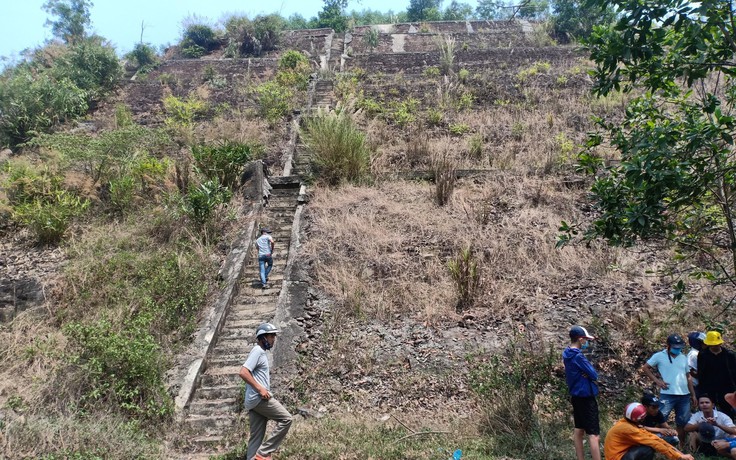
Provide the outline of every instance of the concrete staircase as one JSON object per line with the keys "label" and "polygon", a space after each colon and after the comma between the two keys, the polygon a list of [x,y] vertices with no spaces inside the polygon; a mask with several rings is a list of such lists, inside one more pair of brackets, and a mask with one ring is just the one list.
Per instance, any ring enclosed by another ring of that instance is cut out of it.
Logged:
{"label": "concrete staircase", "polygon": [[197,459],[220,453],[246,438],[246,433],[235,431],[242,405],[242,395],[244,384],[238,375],[242,365],[255,342],[254,337],[255,329],[260,323],[273,320],[283,282],[291,239],[292,226],[300,192],[300,182],[297,176],[269,178],[273,188],[269,203],[263,210],[259,227],[270,226],[275,241],[273,269],[269,277],[269,289],[262,289],[259,277],[257,250],[253,250],[240,282],[239,293],[226,315],[224,325],[215,340],[215,345],[206,360],[206,369],[200,377],[199,382],[184,415],[185,430],[189,435],[181,453],[176,453],[170,458]]}
{"label": "concrete staircase", "polygon": [[311,105],[312,111],[327,110],[335,109],[336,103],[336,98],[334,92],[334,81],[330,79],[320,79],[315,81],[315,85],[312,104]]}

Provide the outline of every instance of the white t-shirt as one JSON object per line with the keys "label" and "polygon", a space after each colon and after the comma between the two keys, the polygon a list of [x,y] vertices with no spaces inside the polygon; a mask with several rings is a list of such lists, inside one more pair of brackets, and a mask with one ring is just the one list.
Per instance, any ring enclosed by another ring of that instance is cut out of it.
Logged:
{"label": "white t-shirt", "polygon": [[[697,371],[697,364],[698,350],[694,349],[691,349],[687,356],[688,360],[689,369]],[[692,382],[694,386],[698,386],[698,381],[696,378],[692,378]]]}
{"label": "white t-shirt", "polygon": [[258,255],[261,256],[265,255],[270,256],[272,252],[272,247],[273,239],[270,234],[264,233],[256,240],[256,244],[258,248]]}
{"label": "white t-shirt", "polygon": [[[255,345],[249,355],[243,366],[247,368],[251,373],[256,381],[265,388],[270,391],[270,369],[267,354],[259,345]],[[251,410],[260,403],[262,399],[259,393],[250,385],[246,383],[245,398],[244,406],[246,410]]]}
{"label": "white t-shirt", "polygon": [[677,395],[686,395],[690,393],[687,381],[687,375],[689,371],[688,359],[685,355],[681,354],[675,357],[670,356],[666,349],[654,354],[646,363],[658,370],[664,382],[668,384],[668,388],[660,390],[660,394]]}
{"label": "white t-shirt", "polygon": [[[734,427],[735,425],[729,416],[714,409],[713,416],[719,425],[727,427]],[[698,425],[703,422],[707,422],[702,410],[693,414],[687,424]],[[719,427],[713,426],[715,433],[714,439],[722,439],[733,436],[720,429]],[[709,440],[703,440],[698,433],[698,435],[701,441],[709,442]]]}

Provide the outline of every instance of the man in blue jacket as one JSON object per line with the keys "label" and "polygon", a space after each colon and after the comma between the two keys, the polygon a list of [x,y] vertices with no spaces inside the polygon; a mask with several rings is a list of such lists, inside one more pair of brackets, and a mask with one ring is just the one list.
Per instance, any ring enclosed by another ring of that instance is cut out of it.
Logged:
{"label": "man in blue jacket", "polygon": [[596,384],[598,377],[597,373],[582,352],[594,338],[586,329],[580,326],[573,326],[569,333],[571,343],[564,351],[562,355],[565,368],[566,380],[571,398],[573,409],[574,427],[574,441],[577,460],[585,460],[583,445],[584,433],[587,433],[590,446],[592,460],[601,460],[599,437],[600,432],[599,421],[599,412],[596,397],[598,393],[598,388]]}

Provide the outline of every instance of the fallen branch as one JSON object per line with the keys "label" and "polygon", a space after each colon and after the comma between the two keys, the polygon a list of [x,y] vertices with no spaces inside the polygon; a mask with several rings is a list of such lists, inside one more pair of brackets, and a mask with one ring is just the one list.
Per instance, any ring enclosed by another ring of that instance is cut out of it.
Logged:
{"label": "fallen branch", "polygon": [[395,416],[395,415],[392,414],[391,416],[400,424],[410,432],[412,433],[416,433],[415,430],[414,430],[409,427]]}

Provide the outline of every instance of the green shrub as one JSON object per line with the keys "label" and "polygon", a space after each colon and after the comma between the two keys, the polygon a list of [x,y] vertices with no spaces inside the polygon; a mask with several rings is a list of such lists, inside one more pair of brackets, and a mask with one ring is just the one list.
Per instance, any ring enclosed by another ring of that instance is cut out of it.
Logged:
{"label": "green shrub", "polygon": [[520,122],[515,122],[512,126],[511,131],[511,135],[515,140],[520,141],[522,140],[525,132],[526,132],[526,128],[524,124]]}
{"label": "green shrub", "polygon": [[175,125],[190,127],[193,125],[194,121],[204,115],[208,109],[207,103],[192,96],[184,100],[178,98],[175,96],[171,95],[164,98],[163,103],[165,112],[167,113],[167,117],[165,123],[170,126]]}
{"label": "green shrub", "polygon": [[469,308],[474,304],[480,283],[480,272],[478,267],[478,263],[470,247],[461,250],[454,260],[448,261],[448,268],[456,289],[458,297],[456,308],[458,312]]}
{"label": "green shrub", "polygon": [[458,98],[456,102],[456,107],[458,111],[469,110],[473,105],[474,101],[474,97],[471,93],[463,92]]}
{"label": "green shrub", "polygon": [[423,74],[424,76],[432,78],[441,76],[440,75],[440,69],[435,66],[431,66],[424,69]]}
{"label": "green shrub", "polygon": [[399,102],[392,103],[391,107],[392,109],[391,118],[398,126],[403,128],[417,120],[415,114],[419,106],[419,101],[413,98],[409,98]]}
{"label": "green shrub", "polygon": [[227,48],[232,57],[241,56],[259,56],[264,52],[276,50],[281,40],[281,34],[285,27],[285,21],[277,14],[270,15],[260,15],[252,20],[244,16],[234,16],[227,19],[225,23],[225,34],[227,42]]}
{"label": "green shrub", "polygon": [[[113,179],[126,174],[132,164],[139,161],[151,165],[157,161],[146,152],[156,152],[163,153],[177,150],[176,146],[163,129],[152,129],[134,125],[112,131],[107,131],[95,136],[77,133],[61,133],[38,136],[31,141],[30,145],[57,152],[63,160],[74,165],[81,165],[90,176],[94,183],[106,183]],[[160,174],[148,171],[143,174],[152,174],[149,179],[158,179]],[[154,169],[160,171],[164,166],[164,162],[157,162]]]}
{"label": "green shrub", "polygon": [[476,160],[481,160],[483,153],[483,137],[480,133],[475,135],[471,136],[468,142],[468,153],[470,157]]}
{"label": "green shrub", "polygon": [[179,47],[183,50],[189,48],[201,49],[204,54],[208,53],[218,47],[220,43],[213,29],[207,25],[201,24],[191,24],[185,29],[182,40]]}
{"label": "green shrub", "polygon": [[63,237],[73,218],[82,214],[89,207],[89,202],[65,190],[56,190],[48,196],[43,198],[37,198],[31,201],[19,205],[13,208],[13,219],[31,229],[40,243],[45,244],[51,244],[59,242]]}
{"label": "green shrub", "polygon": [[199,225],[205,225],[211,216],[218,206],[224,203],[228,203],[232,197],[232,192],[228,189],[224,187],[216,180],[211,180],[195,186],[191,186],[187,192],[182,198],[182,209],[186,215]]}
{"label": "green shrub", "polygon": [[21,160],[14,161],[10,161],[3,165],[2,169],[7,175],[6,179],[0,184],[3,188],[9,204],[12,206],[16,206],[33,202],[37,199],[44,199],[52,197],[56,190],[60,189],[64,179],[58,174],[52,172],[47,166],[41,167],[37,167]]}
{"label": "green shrub", "polygon": [[79,403],[83,407],[93,405],[98,402],[113,403],[117,405],[126,413],[133,417],[153,420],[166,418],[173,413],[173,403],[163,384],[162,375],[166,367],[160,347],[148,330],[151,320],[149,316],[143,314],[119,329],[105,319],[91,324],[71,323],[64,326],[64,332],[70,340],[75,352],[69,357],[70,362],[78,366],[85,377],[80,389],[84,393]]}
{"label": "green shrub", "polygon": [[284,87],[275,81],[270,81],[260,85],[255,88],[255,93],[257,97],[259,105],[259,112],[271,125],[275,124],[290,112],[291,106],[291,102],[294,96],[293,92],[288,88]]}
{"label": "green shrub", "polygon": [[59,123],[85,115],[88,109],[88,93],[75,85],[73,81],[67,77],[55,76],[49,71],[34,72],[27,68],[22,67],[5,71],[0,78],[0,139],[0,145],[14,146],[27,141],[37,132],[46,132]]}
{"label": "green shrub", "polygon": [[356,107],[363,110],[366,114],[368,116],[372,118],[379,114],[383,113],[383,106],[380,102],[370,98],[361,98],[356,102]]}
{"label": "green shrub", "polygon": [[192,154],[194,158],[196,170],[209,180],[216,180],[225,187],[233,189],[237,186],[241,175],[247,163],[262,152],[262,146],[227,141],[214,145],[197,145],[192,148]]}
{"label": "green shrub", "polygon": [[283,88],[292,88],[299,91],[305,91],[308,86],[309,79],[308,68],[306,72],[303,67],[301,71],[288,70],[281,70],[276,73],[276,83]]}
{"label": "green shrub", "polygon": [[132,50],[124,56],[133,62],[138,69],[140,73],[146,73],[158,66],[159,58],[155,49],[152,45],[146,43],[138,42]]}
{"label": "green shrub", "polygon": [[365,136],[355,125],[352,119],[345,112],[321,115],[308,119],[303,134],[303,138],[311,154],[317,174],[328,184],[337,185],[345,181],[353,183],[360,183],[366,180],[369,174],[371,156],[365,142]]}
{"label": "green shrub", "polygon": [[98,101],[115,88],[122,74],[122,68],[114,49],[95,40],[89,39],[71,47],[68,52],[55,62],[52,71],[59,79],[68,78],[79,88],[85,91],[89,102]]}
{"label": "green shrub", "polygon": [[224,89],[227,85],[227,78],[224,76],[219,74],[212,65],[208,65],[203,69],[202,80],[206,83],[208,83],[210,87],[217,89]]}
{"label": "green shrub", "polygon": [[443,111],[436,109],[428,109],[426,114],[427,118],[427,123],[431,126],[438,126],[442,123],[444,116]]}
{"label": "green shrub", "polygon": [[459,70],[458,74],[458,78],[461,83],[467,83],[470,74],[468,70],[463,68]]}
{"label": "green shrub", "polygon": [[288,70],[301,71],[304,69],[309,67],[309,62],[307,58],[300,52],[296,50],[288,50],[283,54],[279,60],[278,66],[279,70]]}
{"label": "green shrub", "polygon": [[[481,359],[469,357],[471,389],[478,395],[482,412],[481,429],[496,441],[496,454],[548,460],[566,457],[569,444],[564,426],[568,423],[566,418],[558,416],[563,410],[567,411],[568,398],[564,379],[559,377],[557,370],[560,365],[559,351],[534,339],[520,338],[509,343],[504,352],[486,355]],[[552,446],[564,446],[565,452],[555,451]]]}
{"label": "green shrub", "polygon": [[185,46],[182,46],[181,51],[182,56],[186,58],[195,59],[199,58],[205,55],[207,52],[205,48],[198,45],[189,44]]}
{"label": "green shrub", "polygon": [[131,111],[128,107],[123,104],[117,104],[115,107],[115,123],[116,129],[126,128],[132,126],[134,123],[133,116]]}
{"label": "green shrub", "polygon": [[378,30],[373,28],[369,29],[364,38],[365,42],[370,49],[375,49],[379,44],[379,34]]}
{"label": "green shrub", "polygon": [[537,75],[541,73],[545,74],[548,73],[551,68],[551,64],[545,60],[541,62],[536,62],[528,67],[521,70],[517,73],[516,77],[520,82],[524,82],[530,78]]}
{"label": "green shrub", "polygon": [[462,123],[455,123],[449,125],[449,130],[452,135],[457,136],[461,136],[469,132],[470,131],[470,127],[466,124]]}

